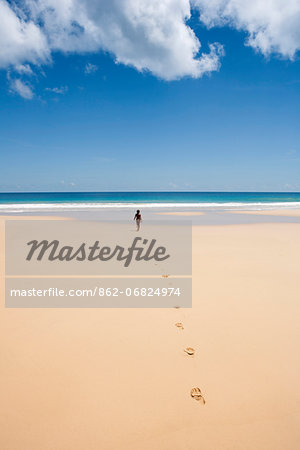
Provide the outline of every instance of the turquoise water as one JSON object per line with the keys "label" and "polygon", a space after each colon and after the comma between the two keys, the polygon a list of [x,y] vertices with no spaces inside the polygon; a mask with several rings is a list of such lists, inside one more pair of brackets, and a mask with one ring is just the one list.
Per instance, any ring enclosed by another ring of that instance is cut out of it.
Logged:
{"label": "turquoise water", "polygon": [[300,207],[300,193],[263,193],[257,192],[253,193],[225,192],[105,192],[93,192],[77,193],[0,193],[0,212],[13,211],[60,210],[83,210],[99,208],[122,208],[133,207],[178,208],[217,209],[246,209],[295,208]]}

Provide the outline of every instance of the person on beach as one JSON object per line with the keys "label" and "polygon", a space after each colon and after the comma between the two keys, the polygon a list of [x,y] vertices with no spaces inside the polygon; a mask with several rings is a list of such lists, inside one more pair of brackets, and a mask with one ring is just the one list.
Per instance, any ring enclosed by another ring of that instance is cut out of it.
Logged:
{"label": "person on beach", "polygon": [[137,221],[136,222],[137,230],[138,231],[140,230],[140,226],[142,219],[142,217],[140,211],[141,210],[137,210],[133,220]]}

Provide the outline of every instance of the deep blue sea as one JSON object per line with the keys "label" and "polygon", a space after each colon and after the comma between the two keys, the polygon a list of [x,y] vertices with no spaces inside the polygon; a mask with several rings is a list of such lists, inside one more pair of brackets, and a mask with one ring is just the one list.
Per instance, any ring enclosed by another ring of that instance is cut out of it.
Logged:
{"label": "deep blue sea", "polygon": [[102,192],[64,193],[0,193],[0,212],[46,211],[65,210],[84,210],[110,208],[182,208],[227,210],[238,209],[254,209],[252,210],[287,208],[300,208],[300,193],[292,193],[230,192]]}

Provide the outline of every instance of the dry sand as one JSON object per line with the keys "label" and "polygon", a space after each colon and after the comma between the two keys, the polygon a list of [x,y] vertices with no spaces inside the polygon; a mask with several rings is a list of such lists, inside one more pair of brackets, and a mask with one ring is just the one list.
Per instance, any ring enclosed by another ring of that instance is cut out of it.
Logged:
{"label": "dry sand", "polygon": [[[0,329],[1,337],[0,448],[4,450],[154,450],[297,450],[300,445],[300,412],[299,377],[300,369],[299,284],[300,224],[265,224],[205,227],[193,227],[193,309],[75,310],[4,309],[3,220],[1,220],[1,288]],[[190,389],[200,387],[207,404],[196,401],[190,397]],[[183,351],[188,346],[196,350],[192,357]],[[178,321],[184,325],[183,330],[175,326]]]}

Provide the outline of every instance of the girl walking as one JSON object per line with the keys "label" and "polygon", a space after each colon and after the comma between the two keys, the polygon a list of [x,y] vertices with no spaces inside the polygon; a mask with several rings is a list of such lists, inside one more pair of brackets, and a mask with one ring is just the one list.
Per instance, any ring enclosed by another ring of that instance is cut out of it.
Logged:
{"label": "girl walking", "polygon": [[137,230],[138,231],[140,230],[141,220],[142,222],[142,217],[140,211],[141,210],[137,210],[133,220],[137,221],[136,222]]}

